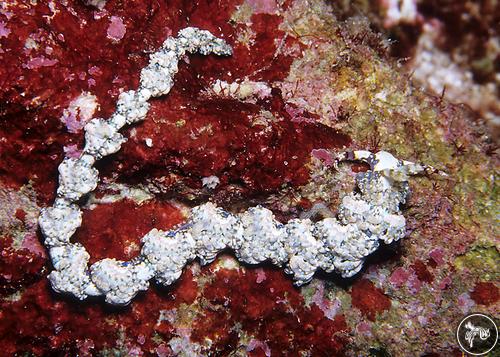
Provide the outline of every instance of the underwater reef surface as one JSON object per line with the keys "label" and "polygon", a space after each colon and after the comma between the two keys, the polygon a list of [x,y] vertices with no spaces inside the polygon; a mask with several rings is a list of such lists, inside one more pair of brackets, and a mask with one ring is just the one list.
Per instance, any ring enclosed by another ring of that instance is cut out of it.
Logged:
{"label": "underwater reef surface", "polygon": [[[320,1],[239,0],[235,1],[90,1],[2,2],[0,10],[0,275],[0,355],[139,355],[326,356],[340,355],[407,356],[438,356],[461,355],[453,333],[461,318],[470,311],[498,315],[499,297],[498,189],[495,183],[499,165],[490,116],[497,108],[461,104],[460,95],[448,97],[433,80],[432,60],[415,67],[400,64],[403,54],[418,59],[418,49],[394,47],[383,30],[414,21],[377,18],[378,10],[365,15]],[[107,118],[113,112],[120,92],[138,88],[140,71],[163,41],[188,25],[206,29],[231,44],[235,53],[229,57],[187,55],[180,64],[170,94],[152,100],[146,120],[123,131],[128,140],[119,152],[97,163],[102,178],[97,190],[81,202],[84,220],[75,237],[91,254],[91,263],[104,258],[130,259],[140,251],[140,237],[153,228],[167,230],[184,221],[191,207],[210,201],[234,213],[259,204],[271,210],[282,223],[294,218],[319,219],[336,215],[342,197],[355,186],[354,174],[367,168],[361,165],[333,165],[336,152],[344,150],[386,150],[399,158],[430,165],[449,174],[410,178],[411,196],[404,209],[407,227],[406,238],[376,251],[359,274],[347,280],[331,274],[317,274],[311,283],[298,289],[282,271],[267,265],[255,267],[239,265],[233,257],[223,254],[212,264],[202,267],[195,261],[186,267],[179,281],[167,289],[154,285],[124,308],[109,307],[100,299],[82,302],[53,292],[46,277],[51,267],[37,223],[39,209],[53,203],[57,186],[57,168],[64,156],[78,157],[84,145],[83,126],[94,117]],[[414,19],[425,24],[432,12],[447,28],[445,6],[440,12],[423,3]],[[490,64],[479,63],[474,86],[494,81]],[[422,92],[421,82],[432,90]],[[498,41],[498,32],[487,34]]]}
{"label": "underwater reef surface", "polygon": [[332,2],[336,16],[342,20],[362,13],[369,19],[370,27],[383,34],[389,43],[389,50],[412,75],[412,79],[425,90],[437,95],[441,95],[451,102],[466,104],[484,119],[497,140],[500,135],[500,103],[498,99],[500,87],[500,4],[496,0],[473,1],[425,0],[386,0],[374,1],[357,0]]}

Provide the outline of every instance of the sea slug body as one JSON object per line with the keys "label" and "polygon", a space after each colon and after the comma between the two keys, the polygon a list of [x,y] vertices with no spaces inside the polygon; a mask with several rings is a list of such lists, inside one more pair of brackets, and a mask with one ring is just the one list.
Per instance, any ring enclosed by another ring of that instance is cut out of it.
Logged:
{"label": "sea slug body", "polygon": [[233,49],[225,42],[206,31],[190,27],[180,31],[177,38],[168,38],[157,52],[151,54],[149,63],[141,72],[139,89],[120,93],[116,110],[109,120],[93,119],[85,125],[85,148],[79,158],[65,158],[59,167],[59,186],[54,206],[42,210],[38,221],[54,267],[48,278],[56,292],[72,294],[79,299],[103,295],[109,304],[126,305],[141,291],[148,289],[150,280],[154,278],[160,284],[168,286],[179,278],[185,265],[196,258],[203,264],[211,263],[222,250],[230,249],[242,263],[257,264],[267,261],[283,269],[294,278],[296,286],[309,282],[318,269],[330,272],[336,271],[344,277],[350,277],[359,272],[366,257],[377,249],[380,242],[389,243],[403,238],[405,233],[405,219],[400,209],[409,192],[407,180],[410,175],[425,171],[426,167],[398,159],[386,152],[355,151],[342,154],[337,161],[366,161],[371,170],[357,175],[356,181],[359,192],[350,193],[344,196],[340,205],[338,218],[330,217],[317,222],[306,219],[293,219],[284,224],[276,220],[272,212],[261,206],[253,207],[239,214],[227,212],[209,202],[193,208],[187,221],[180,227],[166,232],[154,229],[142,237],[142,248],[139,256],[127,262],[114,259],[104,259],[88,266],[90,256],[82,245],[70,242],[71,237],[82,223],[81,210],[75,202],[97,187],[98,172],[93,166],[95,161],[118,151],[126,139],[119,131],[123,126],[144,120],[148,112],[150,98],[167,94],[173,86],[173,76],[177,73],[179,60],[186,52],[206,54],[231,55]]}

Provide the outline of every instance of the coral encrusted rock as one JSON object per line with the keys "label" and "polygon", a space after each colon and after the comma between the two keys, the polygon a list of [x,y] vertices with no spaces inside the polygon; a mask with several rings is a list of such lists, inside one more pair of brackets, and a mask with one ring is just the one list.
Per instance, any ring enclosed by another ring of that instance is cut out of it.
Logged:
{"label": "coral encrusted rock", "polygon": [[453,331],[467,313],[478,312],[495,317],[499,309],[499,248],[497,240],[498,161],[494,127],[498,109],[498,53],[497,6],[494,2],[365,1],[339,2],[316,0],[132,1],[4,1],[0,6],[0,266],[0,355],[259,356],[445,356],[462,355]]}

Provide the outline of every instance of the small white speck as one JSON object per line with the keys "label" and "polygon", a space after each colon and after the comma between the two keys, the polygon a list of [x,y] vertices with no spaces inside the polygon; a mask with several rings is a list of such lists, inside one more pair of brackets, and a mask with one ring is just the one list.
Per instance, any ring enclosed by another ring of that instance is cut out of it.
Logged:
{"label": "small white speck", "polygon": [[214,189],[220,182],[219,178],[216,176],[208,176],[210,177],[206,177],[202,178],[202,185],[210,189]]}
{"label": "small white speck", "polygon": [[151,147],[149,148],[153,147],[153,142],[151,138],[146,138],[145,141],[146,146]]}

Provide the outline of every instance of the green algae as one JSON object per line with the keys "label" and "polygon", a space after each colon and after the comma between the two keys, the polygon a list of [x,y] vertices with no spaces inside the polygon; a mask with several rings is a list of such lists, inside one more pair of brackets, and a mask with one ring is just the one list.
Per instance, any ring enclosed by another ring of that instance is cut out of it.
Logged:
{"label": "green algae", "polygon": [[499,270],[500,264],[500,254],[495,246],[475,246],[466,253],[456,258],[453,263],[456,268],[461,271],[467,269],[472,274],[476,276],[480,276],[483,281],[494,281],[500,279],[500,274]]}
{"label": "green algae", "polygon": [[454,215],[464,224],[472,228],[476,228],[480,225],[480,231],[483,231],[482,239],[487,240],[493,239],[493,235],[498,234],[498,205],[499,191],[498,186],[495,181],[495,174],[488,173],[487,159],[478,155],[480,159],[484,159],[484,162],[477,162],[477,158],[471,157],[469,161],[463,163],[456,175],[458,181],[454,189],[454,193],[459,201],[454,207]]}

